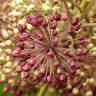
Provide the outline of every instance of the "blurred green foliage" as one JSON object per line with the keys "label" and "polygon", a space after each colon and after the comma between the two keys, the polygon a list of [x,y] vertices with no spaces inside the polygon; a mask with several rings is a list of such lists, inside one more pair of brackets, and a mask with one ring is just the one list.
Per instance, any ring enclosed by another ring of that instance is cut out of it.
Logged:
{"label": "blurred green foliage", "polygon": [[[0,84],[0,96],[11,96],[10,93],[11,92],[3,93],[2,92],[3,88],[5,84],[5,82],[4,82]],[[62,96],[58,93],[49,93],[47,90],[44,96]],[[36,93],[32,92],[31,93],[27,93],[23,96],[36,96]]]}
{"label": "blurred green foliage", "polygon": [[5,82],[1,83],[0,84],[0,96],[10,96],[10,92],[4,93],[6,94],[2,93],[3,88],[5,84]]}

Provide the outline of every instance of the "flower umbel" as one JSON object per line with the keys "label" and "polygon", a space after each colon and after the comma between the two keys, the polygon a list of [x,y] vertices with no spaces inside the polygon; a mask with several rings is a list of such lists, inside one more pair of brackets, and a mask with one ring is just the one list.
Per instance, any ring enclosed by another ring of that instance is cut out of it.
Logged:
{"label": "flower umbel", "polygon": [[[80,68],[80,64],[81,62],[85,62],[85,58],[87,55],[87,51],[79,47],[85,45],[86,41],[86,38],[81,36],[79,37],[75,35],[78,33],[76,33],[79,29],[80,28],[80,24],[78,18],[74,16],[68,26],[65,22],[67,22],[63,19],[65,15],[64,13],[64,15],[59,12],[57,12],[54,14],[50,14],[46,17],[42,16],[39,12],[35,12],[34,14],[25,16],[24,18],[25,18],[27,23],[32,25],[33,26],[33,30],[31,30],[31,31],[27,29],[26,24],[19,24],[19,26],[17,26],[20,32],[20,33],[14,36],[14,37],[16,41],[16,46],[17,48],[13,51],[12,55],[15,59],[18,58],[19,62],[19,66],[16,68],[17,72],[20,72],[22,78],[24,79],[30,77],[28,78],[32,78],[32,81],[35,82],[47,82],[53,85],[61,82],[62,83],[66,81],[72,73],[73,75],[77,69]],[[79,26],[78,28],[77,30],[77,26]],[[65,19],[68,20],[68,19],[69,18]],[[75,45],[76,47],[76,48],[74,47]],[[83,57],[84,60],[82,60]]]}

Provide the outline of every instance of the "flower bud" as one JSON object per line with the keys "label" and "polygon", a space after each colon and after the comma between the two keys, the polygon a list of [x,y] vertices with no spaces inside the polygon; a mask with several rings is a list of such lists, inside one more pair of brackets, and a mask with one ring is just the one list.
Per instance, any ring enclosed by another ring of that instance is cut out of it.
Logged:
{"label": "flower bud", "polygon": [[95,44],[91,43],[87,45],[87,48],[90,49],[94,47],[94,45]]}
{"label": "flower bud", "polygon": [[27,11],[27,12],[31,12],[35,10],[35,5],[34,4],[30,4],[29,6],[28,4]]}
{"label": "flower bud", "polygon": [[5,49],[5,52],[9,54],[13,52],[12,51],[11,49]]}
{"label": "flower bud", "polygon": [[76,95],[80,92],[79,91],[77,88],[73,88],[72,91],[73,94]]}
{"label": "flower bud", "polygon": [[25,64],[22,68],[24,72],[25,70],[25,72],[30,70],[31,68],[32,67],[28,64]]}
{"label": "flower bud", "polygon": [[2,30],[2,37],[6,39],[9,37],[9,33],[8,35],[7,30]]}
{"label": "flower bud", "polygon": [[1,42],[0,45],[1,48],[6,46],[6,43],[5,42]]}
{"label": "flower bud", "polygon": [[71,24],[74,26],[76,26],[78,23],[78,18],[77,17],[73,17],[71,20]]}
{"label": "flower bud", "polygon": [[8,61],[5,65],[5,66],[10,68],[11,66],[12,68],[12,62]]}
{"label": "flower bud", "polygon": [[94,78],[90,78],[89,82],[91,83],[89,84],[94,84],[95,83],[95,79]]}
{"label": "flower bud", "polygon": [[54,18],[57,22],[58,21],[61,19],[61,14],[58,12],[56,12],[55,16],[54,14]]}
{"label": "flower bud", "polygon": [[3,68],[2,71],[7,74],[7,73],[11,72],[11,69],[9,68]]}
{"label": "flower bud", "polygon": [[14,34],[20,33],[18,32],[20,31],[16,28],[13,29]]}
{"label": "flower bud", "polygon": [[31,31],[33,28],[34,27],[30,24],[27,24],[27,29],[30,30],[30,33]]}
{"label": "flower bud", "polygon": [[93,96],[93,95],[92,91],[87,91],[85,95],[86,96]]}
{"label": "flower bud", "polygon": [[5,74],[1,74],[0,76],[0,80],[3,81],[7,80],[6,79],[6,78]]}
{"label": "flower bud", "polygon": [[91,50],[93,56],[96,56],[96,47],[93,47]]}
{"label": "flower bud", "polygon": [[79,69],[77,69],[76,72],[77,75],[80,75],[81,70]]}
{"label": "flower bud", "polygon": [[0,62],[5,62],[5,56],[1,55],[0,58]]}
{"label": "flower bud", "polygon": [[42,4],[42,8],[46,15],[47,14],[50,12],[52,12],[52,7],[47,5],[46,3],[44,4]]}
{"label": "flower bud", "polygon": [[20,16],[21,17],[22,16],[22,12],[21,12],[14,10],[8,14],[10,15],[8,16],[12,16],[19,17]]}
{"label": "flower bud", "polygon": [[51,57],[54,55],[53,51],[51,50],[48,52],[48,56]]}
{"label": "flower bud", "polygon": [[10,56],[6,56],[5,59],[6,61],[10,61],[11,60]]}
{"label": "flower bud", "polygon": [[13,0],[10,4],[11,7],[15,7],[16,6],[16,2],[14,1]]}
{"label": "flower bud", "polygon": [[68,20],[68,17],[66,13],[64,13],[62,17],[62,20],[66,20],[64,21]]}
{"label": "flower bud", "polygon": [[53,11],[54,13],[58,11],[58,10],[61,8],[57,6],[53,6]]}
{"label": "flower bud", "polygon": [[1,47],[0,49],[0,53],[2,53],[3,49]]}
{"label": "flower bud", "polygon": [[18,24],[20,24],[21,25],[26,23],[26,19],[22,19],[20,20],[19,20]]}
{"label": "flower bud", "polygon": [[16,48],[12,53],[12,56],[19,56],[21,51],[21,49],[20,48]]}
{"label": "flower bud", "polygon": [[12,44],[12,40],[6,40],[5,42],[6,46],[10,46]]}
{"label": "flower bud", "polygon": [[66,87],[68,90],[72,89],[72,86],[69,82]]}
{"label": "flower bud", "polygon": [[21,4],[21,5],[25,3],[25,0],[15,0],[16,4],[19,4],[17,5]]}
{"label": "flower bud", "polygon": [[83,77],[85,76],[85,73],[84,72],[80,72],[80,76]]}

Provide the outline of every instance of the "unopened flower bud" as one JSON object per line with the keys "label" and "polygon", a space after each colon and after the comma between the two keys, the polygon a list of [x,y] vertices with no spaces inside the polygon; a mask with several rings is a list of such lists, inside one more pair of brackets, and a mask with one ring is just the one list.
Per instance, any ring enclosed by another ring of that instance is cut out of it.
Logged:
{"label": "unopened flower bud", "polygon": [[10,46],[12,44],[12,40],[6,40],[5,42],[7,46]]}
{"label": "unopened flower bud", "polygon": [[33,28],[34,27],[30,24],[27,24],[27,29],[31,31]]}
{"label": "unopened flower bud", "polygon": [[20,16],[21,18],[22,14],[22,13],[18,11],[14,10],[8,14],[11,16],[19,17]]}
{"label": "unopened flower bud", "polygon": [[57,6],[53,6],[53,11],[54,13],[58,11],[58,10],[61,8]]}
{"label": "unopened flower bud", "polygon": [[75,96],[76,95],[79,93],[79,90],[76,88],[73,88],[72,92]]}
{"label": "unopened flower bud", "polygon": [[84,72],[80,72],[80,76],[83,77],[85,76],[85,73]]}
{"label": "unopened flower bud", "polygon": [[20,5],[18,4],[24,4],[25,2],[25,0],[15,0],[16,4]]}
{"label": "unopened flower bud", "polygon": [[31,12],[35,10],[35,5],[34,4],[30,4],[27,8],[27,12]]}
{"label": "unopened flower bud", "polygon": [[95,79],[94,78],[90,78],[89,82],[92,84],[96,83],[95,82]]}
{"label": "unopened flower bud", "polygon": [[10,67],[8,68],[12,67],[12,62],[8,61],[5,65],[7,66],[5,67]]}
{"label": "unopened flower bud", "polygon": [[66,87],[66,88],[70,90],[71,88],[72,90],[72,86],[69,82]]}
{"label": "unopened flower bud", "polygon": [[22,24],[21,25],[26,23],[26,19],[22,19],[20,20],[19,20],[18,24]]}
{"label": "unopened flower bud", "polygon": [[7,30],[2,30],[2,37],[6,39],[9,37],[9,33],[8,35]]}
{"label": "unopened flower bud", "polygon": [[87,45],[87,48],[90,49],[94,47],[94,45],[95,44],[91,43]]}
{"label": "unopened flower bud", "polygon": [[93,95],[92,91],[87,91],[85,95],[86,96],[93,96]]}
{"label": "unopened flower bud", "polygon": [[2,53],[3,49],[1,47],[0,49],[0,53]]}
{"label": "unopened flower bud", "polygon": [[20,31],[16,28],[13,29],[14,34],[20,33],[18,32]]}

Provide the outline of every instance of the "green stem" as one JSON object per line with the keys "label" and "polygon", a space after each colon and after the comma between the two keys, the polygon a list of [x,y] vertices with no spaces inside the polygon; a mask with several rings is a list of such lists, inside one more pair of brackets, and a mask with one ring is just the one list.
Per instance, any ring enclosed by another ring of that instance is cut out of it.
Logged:
{"label": "green stem", "polygon": [[81,26],[83,27],[96,27],[96,23],[86,23]]}
{"label": "green stem", "polygon": [[38,95],[36,96],[44,96],[45,93],[47,88],[48,84],[44,84],[40,89]]}
{"label": "green stem", "polygon": [[64,5],[69,18],[70,21],[72,17],[72,16],[69,9],[67,4],[67,0],[62,0],[62,2]]}
{"label": "green stem", "polygon": [[81,5],[80,3],[80,7],[84,9],[85,8],[86,8],[89,2],[90,1],[84,0],[82,0]]}
{"label": "green stem", "polygon": [[48,43],[50,44],[50,36],[49,32],[47,28],[44,28],[46,34],[48,39]]}

